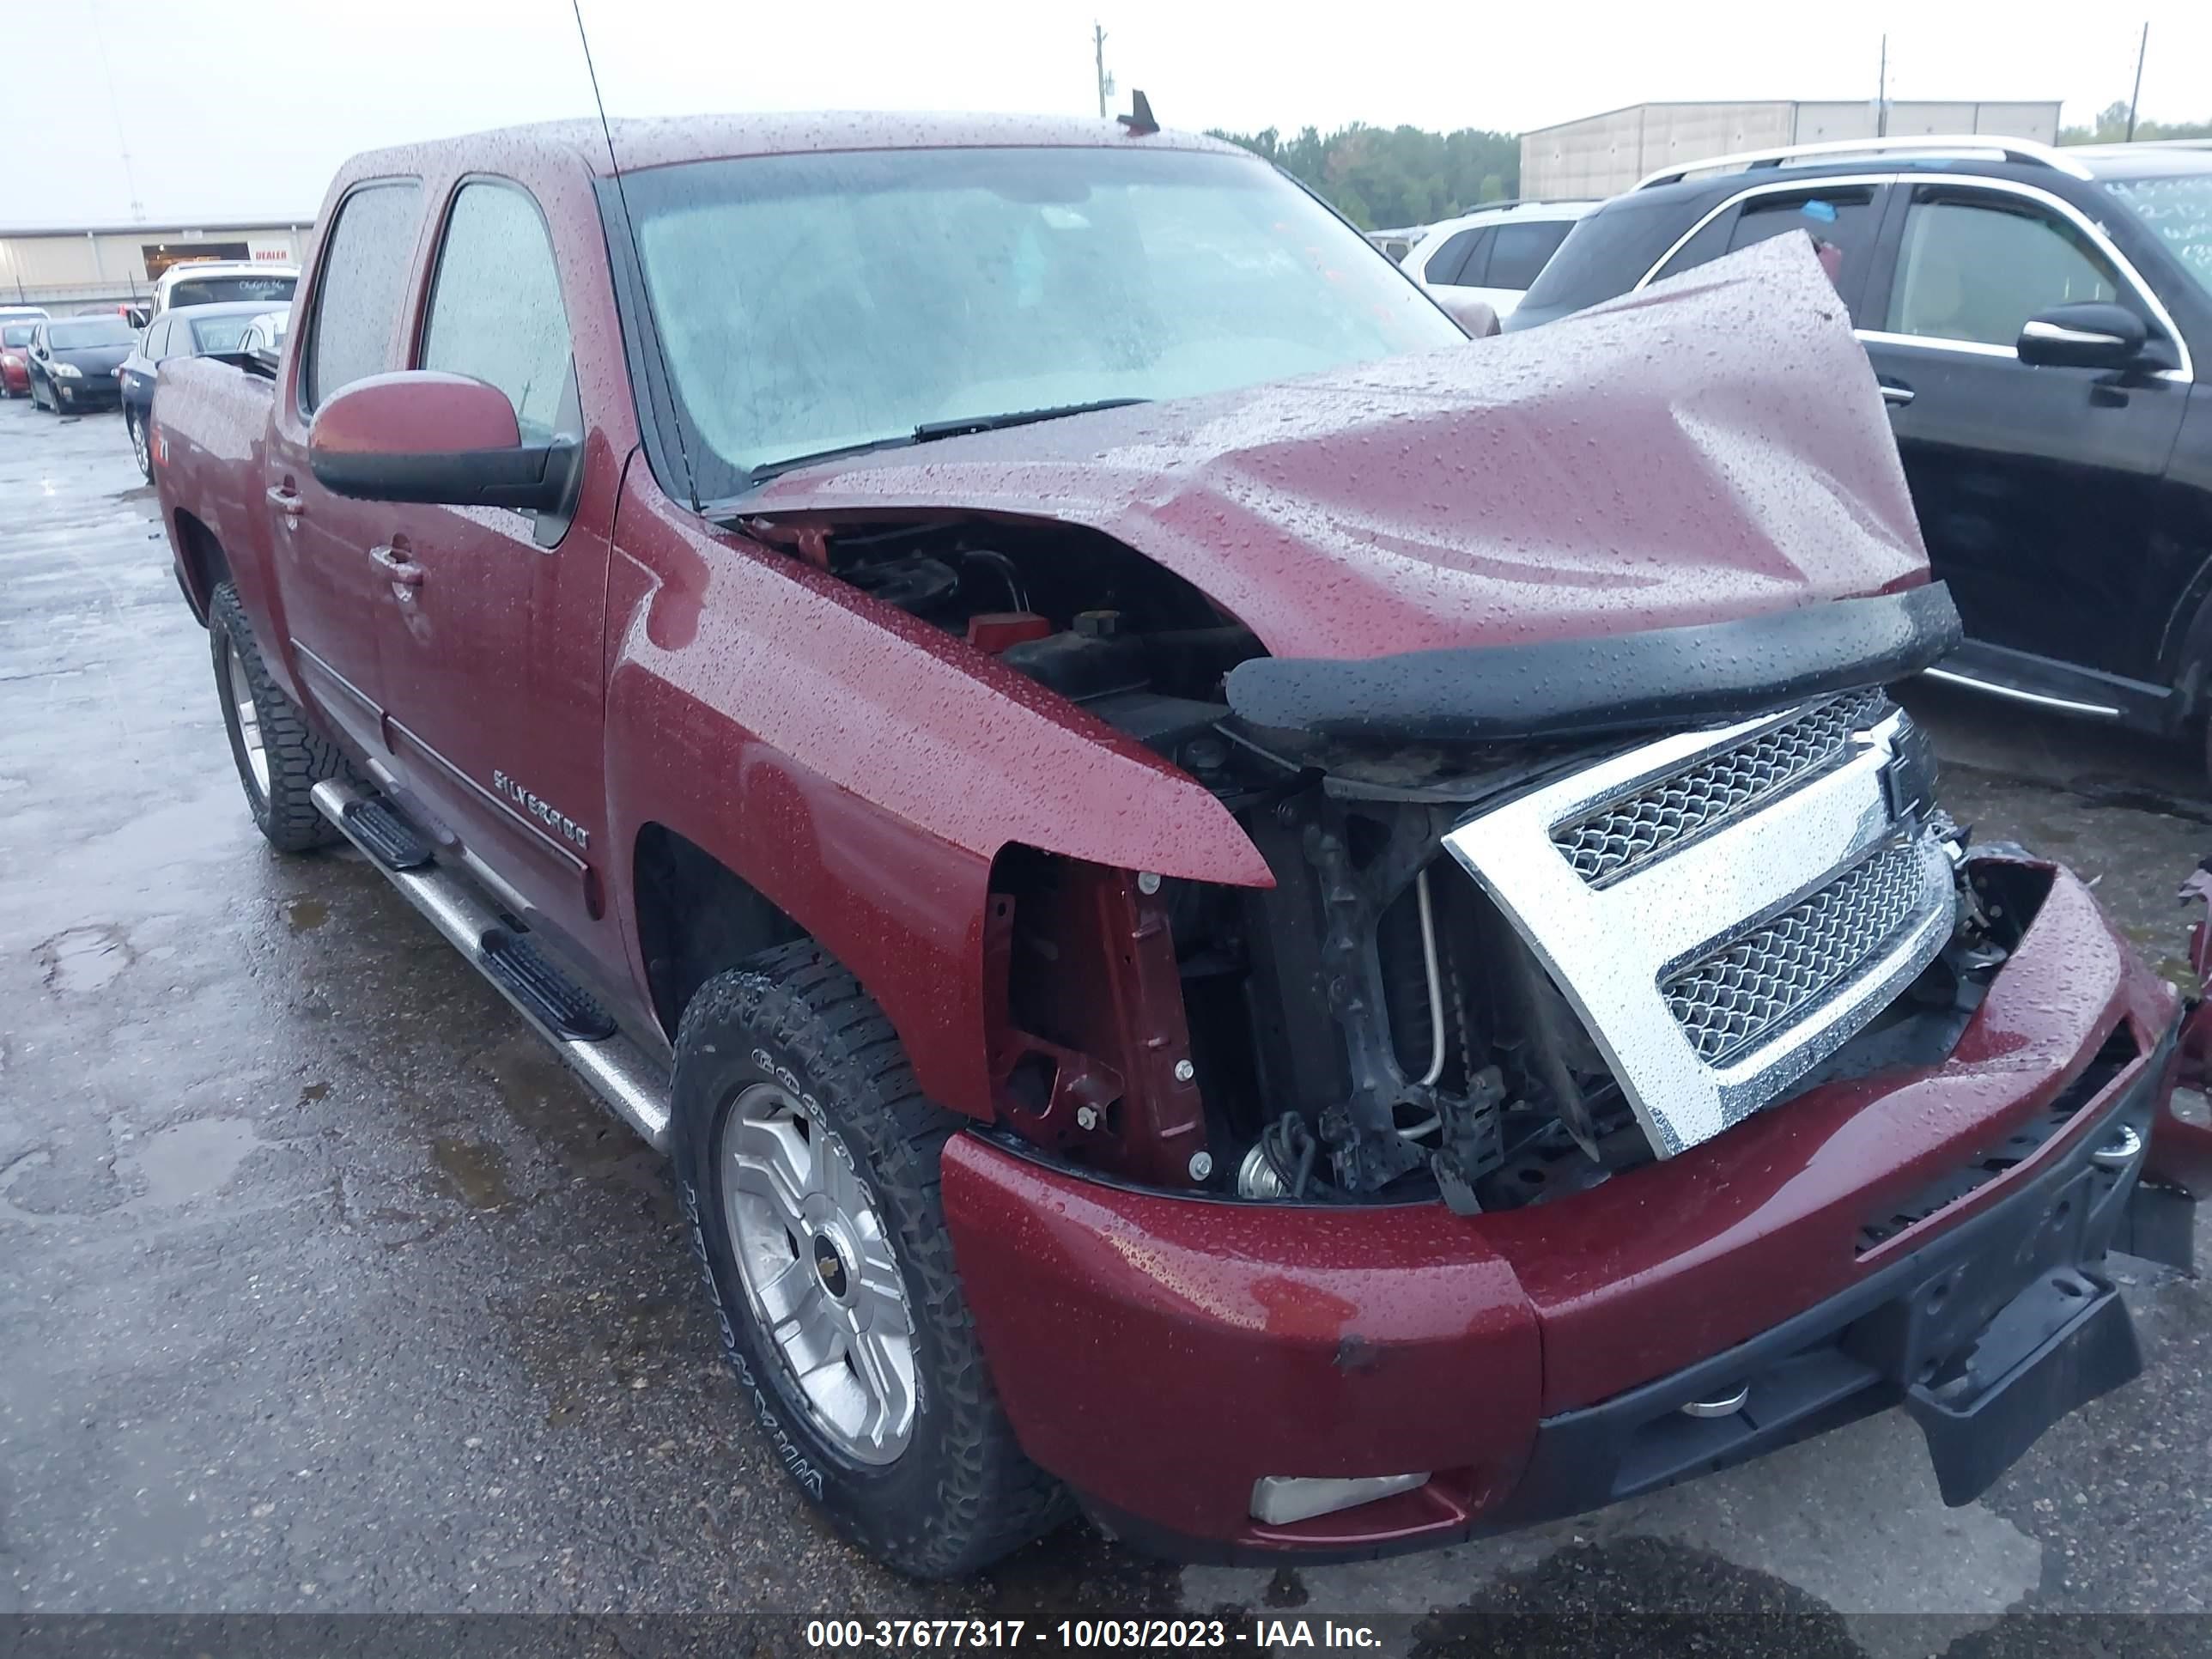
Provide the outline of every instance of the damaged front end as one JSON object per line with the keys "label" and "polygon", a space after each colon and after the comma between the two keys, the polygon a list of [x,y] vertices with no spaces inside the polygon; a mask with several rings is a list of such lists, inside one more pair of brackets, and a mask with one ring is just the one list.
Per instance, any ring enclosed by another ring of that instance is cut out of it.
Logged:
{"label": "damaged front end", "polygon": [[[1803,612],[1597,641],[1434,654],[1399,672],[1465,688],[1484,725],[1468,735],[1444,696],[1393,716],[1370,688],[1394,662],[1366,662],[1340,701],[1304,680],[1316,665],[1256,659],[1228,675],[1228,706],[1166,751],[1215,792],[1266,860],[1275,884],[1258,890],[1107,872],[1040,856],[1003,859],[994,888],[994,963],[1007,987],[999,1066],[1016,1133],[1109,1176],[1269,1200],[1390,1201],[1440,1197],[1461,1212],[1513,1207],[1583,1189],[1636,1163],[1675,1155],[1814,1082],[1859,1069],[1940,1060],[2018,933],[1976,900],[1954,828],[1935,806],[1933,760],[1924,737],[1879,688],[1953,647],[1957,619],[1940,586],[1826,606],[1823,635],[1864,647],[1816,665],[1771,646]],[[1510,708],[1475,682],[1519,675],[1518,650],[1556,659],[1569,648],[1582,660],[1546,665],[1547,696]],[[1655,736],[1644,726],[1669,707],[1668,694],[1720,723]],[[1646,708],[1625,717],[1610,690],[1624,658],[1638,659]],[[1306,727],[1250,719],[1304,700]]]}

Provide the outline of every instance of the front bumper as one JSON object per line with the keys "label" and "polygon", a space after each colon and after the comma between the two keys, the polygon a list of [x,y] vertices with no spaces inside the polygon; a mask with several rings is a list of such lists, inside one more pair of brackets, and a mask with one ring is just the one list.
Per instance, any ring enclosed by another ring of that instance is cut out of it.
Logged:
{"label": "front bumper", "polygon": [[[2026,936],[1942,1066],[1824,1085],[1675,1158],[1554,1203],[1463,1218],[1435,1204],[1364,1208],[1236,1204],[1127,1190],[1084,1179],[975,1135],[947,1146],[942,1188],[962,1276],[1000,1393],[1026,1449],[1117,1530],[1176,1556],[1220,1559],[1382,1554],[1593,1508],[1902,1401],[1924,1425],[1947,1497],[1978,1492],[2057,1417],[2133,1375],[2138,1363],[2124,1310],[2098,1265],[2125,1221],[2136,1169],[2105,1170],[2094,1157],[2126,1124],[2153,1146],[2169,1109],[2173,994],[2134,963],[2077,880],[2059,871]],[[1352,1478],[1434,1470],[1426,1486],[1352,1510],[1279,1527],[1251,1519],[1253,1482],[1264,1475]],[[1749,1388],[1740,1413],[1694,1419],[1680,1407]]]}
{"label": "front bumper", "polygon": [[121,402],[120,385],[111,374],[88,374],[76,380],[52,379],[50,382],[58,404],[63,409],[115,407]]}

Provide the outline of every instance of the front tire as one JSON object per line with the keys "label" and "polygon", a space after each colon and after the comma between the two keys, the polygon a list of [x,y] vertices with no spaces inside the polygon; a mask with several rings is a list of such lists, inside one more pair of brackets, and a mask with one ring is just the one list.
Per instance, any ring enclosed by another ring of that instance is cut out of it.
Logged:
{"label": "front tire", "polygon": [[921,1096],[892,1026],[850,975],[804,940],[708,981],[685,1010],[676,1045],[672,1137],[680,1191],[732,1364],[783,1468],[848,1539],[898,1571],[925,1579],[968,1575],[1047,1532],[1067,1514],[1065,1492],[1023,1455],[995,1396],[953,1264],[939,1199],[938,1156],[957,1121]]}
{"label": "front tire", "polygon": [[124,411],[125,422],[135,458],[143,477],[149,483],[153,482],[150,453],[143,425],[136,414],[127,408]]}
{"label": "front tire", "polygon": [[308,727],[302,713],[269,677],[234,586],[227,581],[216,587],[210,607],[209,630],[215,675],[233,757],[255,823],[272,848],[285,853],[304,852],[336,840],[336,833],[313,804],[310,793],[317,781],[350,775],[341,752]]}

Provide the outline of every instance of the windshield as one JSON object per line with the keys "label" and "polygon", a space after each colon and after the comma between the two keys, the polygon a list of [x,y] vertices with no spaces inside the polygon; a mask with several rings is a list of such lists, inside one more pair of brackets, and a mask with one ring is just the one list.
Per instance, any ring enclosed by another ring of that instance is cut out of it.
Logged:
{"label": "windshield", "polygon": [[49,328],[49,343],[52,349],[61,350],[113,346],[128,346],[133,343],[137,333],[123,318],[117,316],[52,324]]}
{"label": "windshield", "polygon": [[227,353],[239,350],[247,330],[257,319],[252,314],[241,314],[196,321],[191,324],[191,331],[195,350],[199,353]]}
{"label": "windshield", "polygon": [[1459,329],[1358,234],[1263,164],[1229,155],[1042,147],[799,155],[687,164],[633,174],[626,188],[647,289],[673,381],[702,499],[737,494],[756,470],[832,449],[908,440],[919,426],[1105,402],[1166,398],[1226,389],[1463,341]]}
{"label": "windshield", "polygon": [[29,345],[34,325],[27,324],[9,325],[0,328],[0,344],[15,349]]}
{"label": "windshield", "polygon": [[2170,252],[2200,287],[2212,295],[2212,171],[2107,181],[2105,187],[2161,237]]}
{"label": "windshield", "polygon": [[292,297],[297,280],[294,276],[255,275],[198,276],[178,281],[170,292],[167,304],[173,308],[201,304],[259,301],[288,301]]}

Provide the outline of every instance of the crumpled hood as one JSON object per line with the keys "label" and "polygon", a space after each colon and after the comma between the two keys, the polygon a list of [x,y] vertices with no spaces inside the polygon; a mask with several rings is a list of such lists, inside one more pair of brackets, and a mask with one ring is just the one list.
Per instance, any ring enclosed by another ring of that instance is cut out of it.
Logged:
{"label": "crumpled hood", "polygon": [[1082,524],[1116,538],[1182,576],[1252,629],[1275,656],[1364,657],[1425,648],[1589,636],[1745,617],[1834,598],[1892,591],[1926,579],[1926,558],[1875,383],[1838,299],[1803,238],[1784,236],[1542,329],[1223,394],[1121,409],[871,454],[783,474],[745,498],[742,511],[781,523],[830,523],[849,516],[997,516]]}

